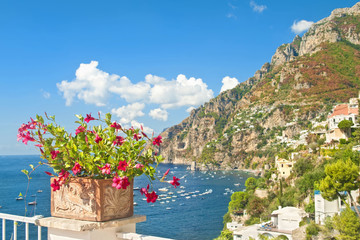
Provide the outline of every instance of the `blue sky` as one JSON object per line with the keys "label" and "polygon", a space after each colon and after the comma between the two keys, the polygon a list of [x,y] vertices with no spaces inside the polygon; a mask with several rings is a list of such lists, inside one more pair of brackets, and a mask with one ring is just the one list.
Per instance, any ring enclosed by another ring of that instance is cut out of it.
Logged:
{"label": "blue sky", "polygon": [[254,74],[264,63],[269,61],[279,45],[292,41],[296,34],[307,28],[310,24],[328,16],[334,8],[352,7],[357,1],[314,1],[216,0],[190,0],[174,1],[168,0],[144,1],[136,0],[82,1],[20,1],[2,0],[0,4],[0,77],[1,81],[0,96],[1,127],[0,154],[30,154],[37,153],[34,147],[16,142],[17,128],[32,116],[46,112],[57,117],[57,122],[65,126],[68,131],[75,131],[75,114],[82,114],[102,112],[112,112],[115,119],[125,125],[145,124],[149,131],[154,130],[158,134],[164,129],[180,122],[189,115],[188,111],[193,107],[197,107],[213,97],[217,96],[222,88],[230,88],[238,82],[243,82]]}

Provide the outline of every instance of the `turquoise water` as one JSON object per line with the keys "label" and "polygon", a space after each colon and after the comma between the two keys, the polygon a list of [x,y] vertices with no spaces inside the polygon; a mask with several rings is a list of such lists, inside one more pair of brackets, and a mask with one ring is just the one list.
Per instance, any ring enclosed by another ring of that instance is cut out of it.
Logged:
{"label": "turquoise water", "polygon": [[[138,205],[134,207],[135,214],[147,215],[147,222],[137,224],[137,233],[181,240],[191,239],[192,240],[203,240],[212,239],[218,236],[223,227],[222,221],[222,217],[227,211],[228,202],[230,201],[231,191],[238,191],[243,190],[245,181],[249,175],[240,171],[233,171],[195,172],[186,170],[187,166],[167,164],[161,164],[158,169],[162,174],[170,167],[169,177],[175,176],[182,179],[180,181],[182,187],[175,188],[166,183],[155,183],[154,188],[166,188],[169,190],[162,192],[158,191],[158,194],[163,194],[163,198],[155,203],[147,203],[136,189],[134,192],[134,200]],[[16,201],[15,199],[20,192],[25,193],[27,184],[27,178],[20,170],[27,168],[29,164],[35,164],[41,159],[37,156],[0,156],[0,207],[0,212],[20,215],[24,215],[24,201]],[[49,171],[48,167],[42,166],[33,174],[28,195],[28,201],[37,201],[37,207],[29,206],[27,216],[37,215],[50,216],[50,193],[49,178],[43,171]],[[147,178],[141,177],[135,179],[134,187],[146,187],[147,183]],[[12,228],[10,222],[7,224],[9,232],[6,239],[10,239],[10,231]],[[18,234],[20,240],[23,234],[22,226],[21,225]],[[42,239],[46,239],[44,231]],[[41,189],[41,193],[36,192]],[[34,240],[34,236],[29,238]]]}

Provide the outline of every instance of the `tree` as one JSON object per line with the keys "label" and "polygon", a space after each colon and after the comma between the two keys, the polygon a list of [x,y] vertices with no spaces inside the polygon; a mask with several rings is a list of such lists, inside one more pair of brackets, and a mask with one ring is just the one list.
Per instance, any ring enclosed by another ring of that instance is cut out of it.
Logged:
{"label": "tree", "polygon": [[231,200],[229,203],[229,212],[231,213],[235,211],[240,211],[238,210],[243,209],[246,207],[248,200],[248,194],[245,192],[236,192],[231,195]]}
{"label": "tree", "polygon": [[[341,192],[346,192],[350,198],[351,204],[354,204],[354,200],[350,193],[353,189],[354,190],[358,189],[360,185],[359,180],[360,175],[359,172],[359,168],[349,159],[345,161],[339,160],[336,163],[330,164],[325,167],[325,171],[326,177],[320,181],[319,189],[322,195],[325,199],[330,201],[335,200],[338,196],[349,208],[350,206],[345,202],[346,195]],[[355,209],[360,218],[360,214],[356,206]]]}
{"label": "tree", "polygon": [[300,158],[299,161],[298,159],[294,165],[293,170],[296,176],[299,177],[303,176],[306,172],[311,170],[315,167],[314,166],[312,162],[311,159],[305,158]]}
{"label": "tree", "polygon": [[343,131],[349,136],[351,136],[350,132],[348,131],[350,131],[352,126],[354,125],[352,121],[348,120],[343,120],[339,122],[338,127],[339,128]]}
{"label": "tree", "polygon": [[341,216],[335,216],[333,221],[335,229],[339,230],[340,235],[336,236],[336,239],[343,240],[355,240],[360,239],[360,222],[356,215],[351,209],[347,207],[340,215]]}
{"label": "tree", "polygon": [[247,212],[253,217],[260,217],[260,216],[264,211],[265,210],[264,201],[260,198],[256,196],[249,200],[249,201],[247,205]]}
{"label": "tree", "polygon": [[246,191],[251,191],[252,189],[252,191],[256,189],[256,182],[257,182],[256,178],[251,177],[247,179],[245,183],[246,189]]}

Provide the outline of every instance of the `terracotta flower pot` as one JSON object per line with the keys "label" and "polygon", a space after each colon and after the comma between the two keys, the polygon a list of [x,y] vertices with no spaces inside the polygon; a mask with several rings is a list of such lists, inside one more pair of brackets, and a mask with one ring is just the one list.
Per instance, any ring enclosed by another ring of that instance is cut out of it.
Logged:
{"label": "terracotta flower pot", "polygon": [[[56,191],[51,191],[51,215],[55,217],[59,217],[91,221],[106,221],[116,219],[129,217],[133,215],[133,180],[126,190],[113,188],[112,185],[112,179],[98,179],[82,178],[76,177],[78,178],[71,178],[69,184],[61,186],[60,190]],[[50,181],[53,182],[53,177]]]}

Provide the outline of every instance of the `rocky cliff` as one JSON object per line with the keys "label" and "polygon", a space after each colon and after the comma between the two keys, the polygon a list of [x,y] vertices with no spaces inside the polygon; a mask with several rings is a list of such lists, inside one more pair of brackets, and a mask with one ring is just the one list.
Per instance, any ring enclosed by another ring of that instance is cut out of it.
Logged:
{"label": "rocky cliff", "polygon": [[355,97],[360,87],[360,2],[351,8],[339,9],[334,10],[330,16],[314,24],[302,37],[296,36],[292,43],[284,44],[277,49],[270,63],[266,63],[251,78],[232,89],[224,92],[198,108],[193,110],[188,118],[163,132],[164,142],[161,149],[162,154],[168,162],[188,164],[195,162],[204,168],[245,168],[254,167],[272,160],[276,154],[290,146],[295,147],[302,143],[299,139],[302,131],[311,130],[313,123],[324,121],[333,104],[339,102],[345,102],[351,97]]}

